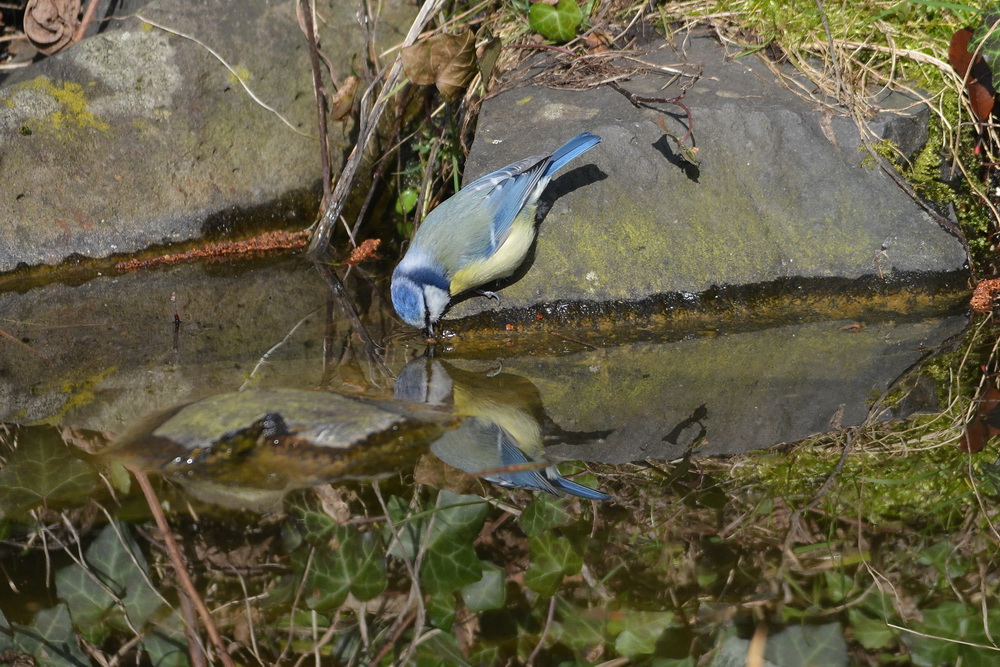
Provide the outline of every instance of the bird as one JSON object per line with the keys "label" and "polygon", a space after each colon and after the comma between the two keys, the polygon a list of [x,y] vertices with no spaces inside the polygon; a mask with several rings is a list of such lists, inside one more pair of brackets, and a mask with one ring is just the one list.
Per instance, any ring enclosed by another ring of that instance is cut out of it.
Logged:
{"label": "bird", "polygon": [[[391,276],[391,297],[394,308],[403,321],[433,337],[433,329],[454,297],[464,292],[476,289],[491,281],[510,276],[521,265],[536,235],[535,215],[538,199],[555,173],[572,160],[599,143],[602,138],[587,131],[574,137],[550,154],[537,155],[520,160],[476,179],[434,209],[418,228],[407,250]],[[479,289],[484,296],[500,299],[495,293]]]}
{"label": "bird", "polygon": [[449,409],[465,419],[455,428],[447,431],[430,445],[431,452],[446,464],[504,487],[541,491],[554,495],[570,495],[593,500],[608,500],[611,496],[562,476],[557,466],[544,458],[542,426],[534,412],[541,407],[537,388],[529,380],[504,372],[483,377],[435,359],[416,358],[402,368],[396,378],[394,399],[408,403],[424,403]]}

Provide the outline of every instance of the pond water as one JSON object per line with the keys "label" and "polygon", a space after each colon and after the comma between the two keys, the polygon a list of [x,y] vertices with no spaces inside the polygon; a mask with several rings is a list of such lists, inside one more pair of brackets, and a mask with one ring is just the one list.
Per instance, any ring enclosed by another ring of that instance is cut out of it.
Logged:
{"label": "pond water", "polygon": [[[716,310],[649,304],[623,314],[570,322],[558,313],[498,314],[455,324],[434,346],[397,324],[371,278],[355,268],[347,280],[349,303],[328,290],[329,276],[295,257],[225,265],[186,265],[148,272],[85,276],[73,282],[16,286],[0,295],[4,351],[0,376],[3,467],[0,471],[0,563],[6,584],[0,599],[0,656],[30,655],[40,664],[193,664],[223,664],[222,652],[239,664],[606,664],[744,664],[749,656],[778,665],[876,663],[879,656],[961,656],[968,661],[989,650],[983,622],[959,643],[909,635],[890,588],[871,572],[906,568],[895,545],[907,533],[912,561],[933,572],[956,566],[936,545],[951,538],[961,512],[928,514],[920,502],[963,481],[950,475],[966,457],[955,448],[932,448],[916,463],[893,446],[855,452],[843,469],[846,481],[820,503],[820,491],[847,441],[862,431],[905,440],[891,423],[915,412],[942,413],[942,388],[921,367],[939,351],[956,349],[968,324],[962,291],[948,285],[888,289],[864,299],[838,293],[790,298],[781,312],[735,304]],[[966,609],[966,599],[933,605],[945,624]],[[178,549],[153,521],[150,506],[162,509]],[[179,569],[189,572],[196,595],[186,588]],[[811,438],[812,446],[772,447]],[[893,497],[872,490],[892,484]]]}

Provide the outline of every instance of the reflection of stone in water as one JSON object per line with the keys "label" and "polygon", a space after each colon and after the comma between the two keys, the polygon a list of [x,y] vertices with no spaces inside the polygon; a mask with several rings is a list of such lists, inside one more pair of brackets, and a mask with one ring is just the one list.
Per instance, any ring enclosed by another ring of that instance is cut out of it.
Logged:
{"label": "reflection of stone in water", "polygon": [[431,440],[456,423],[456,418],[438,410],[371,401],[327,392],[277,389],[265,389],[218,395],[149,417],[115,440],[104,456],[138,468],[162,473],[191,485],[218,490],[230,488],[233,498],[264,492],[277,492],[277,498],[290,489],[343,479],[375,479],[409,468]]}
{"label": "reflection of stone in water", "polygon": [[831,429],[830,421],[843,404],[842,427],[856,425],[867,417],[870,402],[943,343],[961,333],[968,321],[962,316],[904,322],[871,323],[854,332],[842,331],[843,321],[798,324],[666,343],[642,343],[555,357],[531,356],[505,359],[505,370],[522,376],[537,387],[547,416],[564,432],[611,431],[607,436],[571,446],[552,444],[545,449],[558,456],[613,463],[650,459],[670,460],[684,455],[693,444],[702,455],[730,455],[783,442],[793,442]]}

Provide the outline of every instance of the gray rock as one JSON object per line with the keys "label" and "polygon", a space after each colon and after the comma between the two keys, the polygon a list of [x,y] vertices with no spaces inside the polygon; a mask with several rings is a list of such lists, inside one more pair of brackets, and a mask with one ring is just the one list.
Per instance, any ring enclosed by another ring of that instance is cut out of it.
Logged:
{"label": "gray rock", "polygon": [[[602,135],[604,141],[556,176],[543,198],[554,203],[542,223],[534,252],[503,290],[503,307],[524,308],[557,301],[599,301],[634,300],[660,294],[697,294],[716,287],[755,285],[791,278],[855,278],[906,273],[945,273],[961,271],[968,261],[964,241],[945,230],[878,167],[867,165],[854,121],[818,110],[779,84],[772,73],[754,57],[728,61],[724,49],[706,36],[693,36],[680,56],[664,44],[644,59],[663,64],[684,60],[702,65],[702,74],[682,99],[691,113],[700,166],[692,169],[679,159],[676,145],[655,122],[660,118],[678,138],[686,133],[690,122],[678,106],[661,104],[656,109],[636,108],[621,94],[605,86],[583,92],[527,87],[507,91],[484,103],[465,174],[468,180],[525,156],[548,151],[582,130]],[[899,109],[878,115],[871,127],[912,153],[926,138],[926,111],[898,93],[878,98],[879,106]],[[676,85],[663,89],[664,77],[644,74],[622,84],[637,95],[668,98],[680,94]],[[496,307],[488,300],[473,298],[456,305],[449,316],[460,317]]]}
{"label": "gray rock", "polygon": [[[303,227],[311,223],[319,201],[320,165],[313,90],[306,42],[295,16],[295,3],[260,0],[231,0],[209,3],[151,2],[138,15],[174,31],[168,32],[136,18],[110,21],[106,30],[11,76],[0,90],[0,153],[0,273],[24,264],[57,263],[72,255],[99,257],[132,252],[152,245],[234,232],[246,225]],[[330,1],[320,3],[322,41],[341,79],[351,73],[353,56],[363,50],[364,31],[358,26],[354,4]],[[331,125],[331,154],[335,160],[350,144],[348,129],[337,123]],[[392,26],[410,22],[380,17],[379,44],[400,41]],[[256,102],[208,47],[225,59],[272,112]],[[259,207],[277,200],[282,204],[262,212]],[[396,14],[416,11],[401,4]]]}

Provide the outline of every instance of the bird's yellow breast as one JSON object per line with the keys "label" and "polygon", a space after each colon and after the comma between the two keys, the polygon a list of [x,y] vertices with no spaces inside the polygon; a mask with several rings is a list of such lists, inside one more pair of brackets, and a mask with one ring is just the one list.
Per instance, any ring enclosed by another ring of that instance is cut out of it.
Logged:
{"label": "bird's yellow breast", "polygon": [[470,289],[478,287],[493,280],[510,276],[523,261],[534,239],[535,233],[533,210],[530,216],[526,215],[527,210],[522,210],[513,223],[508,237],[495,253],[485,258],[470,262],[453,275],[450,285],[450,292],[453,296]]}

